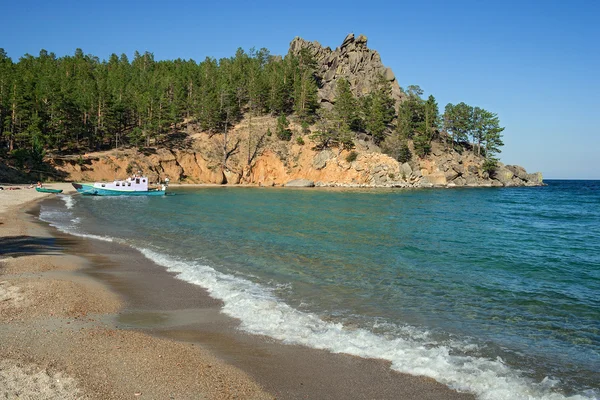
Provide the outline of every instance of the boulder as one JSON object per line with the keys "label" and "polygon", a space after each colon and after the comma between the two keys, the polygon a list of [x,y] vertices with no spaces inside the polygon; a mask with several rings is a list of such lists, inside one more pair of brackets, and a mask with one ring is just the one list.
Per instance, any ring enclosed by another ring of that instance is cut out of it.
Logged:
{"label": "boulder", "polygon": [[215,168],[209,175],[209,182],[212,183],[219,184],[223,184],[227,183],[227,181],[223,170],[219,168]]}
{"label": "boulder", "polygon": [[464,186],[466,184],[466,180],[462,177],[458,177],[453,181],[451,182],[456,186]]}
{"label": "boulder", "polygon": [[419,187],[426,188],[430,188],[434,186],[434,184],[429,181],[429,177],[422,177],[420,181],[418,182],[417,186]]}
{"label": "boulder", "polygon": [[356,42],[357,47],[364,46],[365,48],[367,44],[367,40],[368,40],[366,36],[362,34],[360,34],[356,39],[355,44]]}
{"label": "boulder", "polygon": [[355,38],[353,33],[351,33],[346,36],[341,45],[341,48],[344,48],[348,46],[349,44],[354,42]]}
{"label": "boulder", "polygon": [[238,173],[227,169],[223,171],[223,173],[225,177],[225,183],[230,184],[239,184],[241,177],[242,176]]}
{"label": "boulder", "polygon": [[534,184],[539,185],[543,184],[543,177],[541,172],[537,172],[535,173],[527,174],[527,178],[526,179],[529,183],[533,183]]}
{"label": "boulder", "polygon": [[327,161],[328,161],[334,157],[334,153],[331,150],[327,149],[323,150],[316,155],[312,163],[314,168],[318,170],[323,168],[327,165]]}
{"label": "boulder", "polygon": [[296,179],[289,181],[284,185],[287,187],[314,187],[315,185],[314,181],[305,179]]}
{"label": "boulder", "polygon": [[457,172],[453,169],[448,169],[445,173],[445,177],[447,181],[451,181],[455,179],[459,176],[459,173]]}
{"label": "boulder", "polygon": [[494,178],[500,182],[504,185],[505,185],[511,181],[514,176],[514,173],[509,169],[504,166],[498,166],[494,172]]}
{"label": "boulder", "polygon": [[479,182],[476,176],[470,175],[466,177],[465,178],[465,185],[467,186],[474,187],[479,186]]}
{"label": "boulder", "polygon": [[464,174],[465,170],[463,165],[459,164],[452,164],[452,168],[459,176]]}
{"label": "boulder", "polygon": [[513,175],[517,177],[522,180],[528,180],[528,175],[526,171],[523,167],[516,165],[506,165],[505,168],[513,173]]}
{"label": "boulder", "polygon": [[479,168],[477,166],[473,165],[469,165],[467,169],[468,173],[471,174],[475,175],[479,174]]}
{"label": "boulder", "polygon": [[435,172],[431,174],[430,174],[426,177],[428,182],[436,186],[442,186],[447,184],[447,182],[446,175],[442,172]]}
{"label": "boulder", "polygon": [[408,163],[404,162],[400,167],[400,173],[403,178],[404,176],[404,179],[408,179],[411,176],[413,172],[411,167]]}

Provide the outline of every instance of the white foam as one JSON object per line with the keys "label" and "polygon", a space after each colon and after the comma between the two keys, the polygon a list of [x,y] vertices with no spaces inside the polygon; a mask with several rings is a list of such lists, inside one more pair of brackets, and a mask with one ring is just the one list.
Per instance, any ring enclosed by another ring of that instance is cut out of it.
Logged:
{"label": "white foam", "polygon": [[59,197],[60,198],[63,200],[67,209],[72,209],[75,203],[75,200],[73,196],[69,195],[60,194]]}
{"label": "white foam", "polygon": [[78,217],[74,218],[71,212],[54,209],[50,209],[42,207],[39,217],[42,221],[46,222],[60,231],[64,233],[70,234],[75,236],[94,239],[109,242],[113,242],[117,239],[107,236],[103,236],[78,232],[77,227],[80,221]]}
{"label": "white foam", "polygon": [[208,266],[163,255],[148,249],[141,249],[142,253],[148,258],[176,273],[178,278],[204,287],[214,297],[224,302],[223,313],[241,320],[241,329],[251,333],[265,335],[278,339],[285,343],[303,345],[336,353],[345,353],[367,358],[376,358],[390,361],[394,370],[405,373],[430,377],[454,389],[473,393],[483,400],[574,400],[595,399],[594,395],[587,396],[579,395],[567,397],[551,390],[555,383],[548,379],[538,383],[532,382],[504,364],[501,359],[493,360],[475,357],[453,355],[450,346],[425,346],[420,342],[406,338],[381,336],[364,329],[349,329],[338,323],[324,321],[315,315],[297,310],[277,299],[269,289],[242,278],[221,273]]}

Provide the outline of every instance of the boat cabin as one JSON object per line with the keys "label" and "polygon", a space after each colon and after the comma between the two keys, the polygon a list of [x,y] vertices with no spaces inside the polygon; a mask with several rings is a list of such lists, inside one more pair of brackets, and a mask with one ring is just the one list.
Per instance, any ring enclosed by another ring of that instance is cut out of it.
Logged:
{"label": "boat cabin", "polygon": [[112,182],[99,182],[93,184],[95,188],[111,190],[124,191],[148,191],[148,178],[144,176],[134,176],[123,180],[116,180]]}

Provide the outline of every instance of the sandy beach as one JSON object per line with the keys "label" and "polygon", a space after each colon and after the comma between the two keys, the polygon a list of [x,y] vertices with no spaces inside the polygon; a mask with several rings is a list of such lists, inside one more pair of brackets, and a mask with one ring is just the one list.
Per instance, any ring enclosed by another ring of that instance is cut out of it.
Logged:
{"label": "sandy beach", "polygon": [[[42,194],[24,185],[20,190],[0,190],[0,346],[0,398],[48,399],[53,398],[116,399],[135,398],[158,399],[274,399],[326,398],[335,399],[473,399],[471,395],[456,392],[430,379],[400,374],[391,370],[386,362],[359,358],[296,346],[283,345],[271,339],[246,334],[237,329],[238,322],[219,313],[221,303],[209,297],[202,288],[176,279],[162,268],[121,245],[72,237],[58,232],[37,219],[37,203],[55,195]],[[72,193],[70,184],[48,184],[48,186]]]}

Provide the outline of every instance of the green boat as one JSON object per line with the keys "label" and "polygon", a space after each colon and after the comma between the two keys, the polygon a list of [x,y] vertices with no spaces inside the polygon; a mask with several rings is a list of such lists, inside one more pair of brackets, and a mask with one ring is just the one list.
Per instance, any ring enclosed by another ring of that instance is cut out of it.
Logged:
{"label": "green boat", "polygon": [[62,193],[63,190],[61,189],[55,189],[39,187],[36,187],[36,191],[38,192],[45,193],[56,193],[54,194]]}

